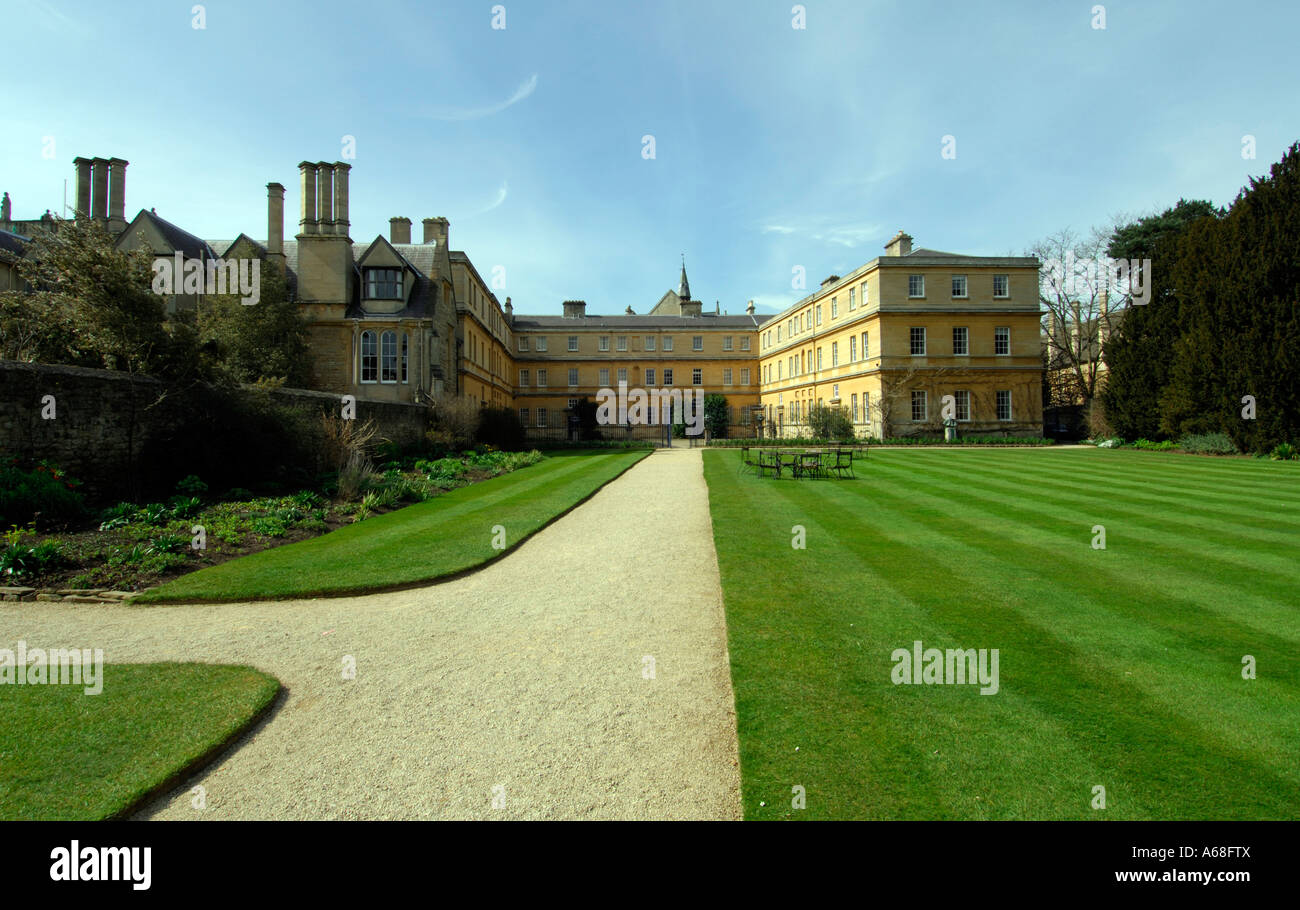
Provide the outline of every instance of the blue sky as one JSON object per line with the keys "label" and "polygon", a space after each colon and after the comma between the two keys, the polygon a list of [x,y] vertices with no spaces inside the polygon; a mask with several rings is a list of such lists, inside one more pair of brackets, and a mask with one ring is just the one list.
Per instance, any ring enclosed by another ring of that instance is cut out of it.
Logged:
{"label": "blue sky", "polygon": [[[193,29],[192,1],[122,3],[2,0],[8,80],[0,177],[20,219],[61,207],[76,155],[127,158],[127,217],[146,207],[204,237],[265,236],[265,183],[286,184],[286,236],[297,232],[299,160],[339,160],[345,134],[357,140],[351,183],[351,235],[359,242],[387,233],[390,216],[409,216],[417,241],[422,217],[448,216],[453,248],[465,250],[484,276],[504,265],[506,288],[519,312],[559,313],[562,299],[585,298],[591,312],[647,311],[676,281],[683,252],[695,296],[737,314],[750,298],[773,310],[804,295],[790,286],[793,266],[805,267],[809,285],[872,260],[900,227],[922,246],[975,254],[1021,253],[1035,241],[1066,226],[1081,231],[1121,213],[1145,213],[1187,196],[1225,204],[1300,137],[1300,98],[1293,69],[1300,5],[1290,3],[1106,2],[1106,29],[1092,28],[1094,2],[806,2],[806,29],[794,29],[789,0],[594,2],[505,1],[505,29],[493,29],[493,2],[207,2],[205,29]],[[1241,158],[1245,134],[1256,136],[1257,159]],[[940,156],[945,135],[956,137],[956,158]],[[655,158],[643,158],[642,136],[654,135]]]}

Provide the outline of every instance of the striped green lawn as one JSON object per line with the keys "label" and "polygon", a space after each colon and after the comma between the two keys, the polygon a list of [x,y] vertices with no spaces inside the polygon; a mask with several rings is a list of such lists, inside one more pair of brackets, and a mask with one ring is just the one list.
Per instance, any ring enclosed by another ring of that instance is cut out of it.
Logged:
{"label": "striped green lawn", "polygon": [[[705,465],[725,601],[738,717],[745,817],[1008,819],[1225,819],[1300,818],[1300,464],[1096,449],[1014,450],[874,450],[854,480],[797,481],[737,475],[738,452],[707,451]],[[891,653],[918,640],[927,648],[999,648],[1000,692],[985,696],[969,685],[893,685]],[[806,527],[806,550],[791,547],[793,525]],[[805,787],[807,809],[792,809],[792,786]],[[1257,660],[1257,679],[1241,677],[1245,654]],[[1106,550],[1093,549],[1093,525],[1105,526]],[[1105,787],[1106,809],[1092,809],[1096,786]]]}
{"label": "striped green lawn", "polygon": [[[370,518],[315,538],[264,551],[185,575],[134,599],[138,603],[235,601],[362,593],[430,582],[480,565],[502,555],[649,454],[649,450],[621,451],[554,455],[533,466],[446,493],[428,501]],[[493,548],[495,526],[503,527],[506,549]]]}
{"label": "striped green lawn", "polygon": [[269,707],[281,688],[277,679],[251,667],[196,663],[151,663],[104,665],[99,694],[87,696],[85,685],[0,685],[0,820],[96,820],[123,815],[229,743]]}

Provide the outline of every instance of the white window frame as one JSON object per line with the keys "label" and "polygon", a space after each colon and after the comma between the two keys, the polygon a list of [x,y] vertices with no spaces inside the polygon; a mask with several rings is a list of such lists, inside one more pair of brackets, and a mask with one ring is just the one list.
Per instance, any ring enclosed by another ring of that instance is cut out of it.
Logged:
{"label": "white window frame", "polygon": [[[927,356],[927,336],[926,327],[922,326],[911,326],[909,329],[909,350],[911,356]],[[920,351],[916,351],[917,343],[917,332],[920,331]]]}
{"label": "white window frame", "polygon": [[579,384],[579,372],[578,368],[574,368],[568,368],[568,385],[571,387],[577,387]]}
{"label": "white window frame", "polygon": [[[997,299],[1004,299],[1009,298],[1009,274],[993,274],[993,297]],[[1003,285],[1003,289],[1002,294],[998,292],[999,279]]]}
{"label": "white window frame", "polygon": [[599,336],[598,349],[601,352],[609,352],[609,336],[603,335]]}
{"label": "white window frame", "polygon": [[[909,299],[925,299],[925,274],[909,274],[908,279],[908,295]],[[919,285],[919,293],[916,291]]]}
{"label": "white window frame", "polygon": [[540,336],[536,338],[536,344],[535,348],[537,352],[548,352],[548,336]]}
{"label": "white window frame", "polygon": [[[1011,352],[1011,338],[1010,327],[1006,326],[995,327],[994,352],[996,356],[1010,356]],[[1003,340],[1005,343],[1006,349],[1002,351],[997,350]]]}
{"label": "white window frame", "polygon": [[[965,326],[952,326],[953,338],[953,356],[969,356],[969,327]],[[958,351],[958,339],[960,336],[962,350]]]}
{"label": "white window frame", "polygon": [[699,386],[703,385],[702,368],[697,367],[692,369],[692,386]]}
{"label": "white window frame", "polygon": [[[913,389],[911,392],[910,413],[912,422],[920,423],[928,420],[928,396],[926,390],[921,390]],[[917,418],[917,404],[919,400],[921,416]]]}
{"label": "white window frame", "polygon": [[[954,399],[956,415],[955,419],[959,422],[970,422],[971,418],[970,398],[970,394],[969,390],[962,389],[954,390]],[[964,409],[965,415],[963,418],[962,414]]]}
{"label": "white window frame", "polygon": [[[955,274],[951,276],[951,288],[952,292],[951,296],[955,299],[969,299],[969,291],[967,275],[963,274]],[[960,293],[957,285],[960,281]]]}
{"label": "white window frame", "polygon": [[645,338],[645,351],[656,351],[656,343],[655,336],[651,335],[647,335]]}
{"label": "white window frame", "polygon": [[567,348],[569,352],[577,352],[579,349],[579,336],[567,336]]}
{"label": "white window frame", "polygon": [[[995,390],[995,400],[996,416],[998,420],[1004,422],[1013,420],[1012,395],[1010,390]],[[1002,407],[1004,399],[1006,406],[1006,416],[1002,417]]]}
{"label": "white window frame", "polygon": [[[367,330],[361,333],[358,352],[360,369],[359,375],[361,384],[374,384],[378,382],[379,374],[379,347],[378,332]],[[371,379],[366,379],[366,364],[368,358],[372,362]],[[367,353],[367,340],[369,340],[370,349]]]}
{"label": "white window frame", "polygon": [[703,336],[692,336],[692,351],[703,351]]}

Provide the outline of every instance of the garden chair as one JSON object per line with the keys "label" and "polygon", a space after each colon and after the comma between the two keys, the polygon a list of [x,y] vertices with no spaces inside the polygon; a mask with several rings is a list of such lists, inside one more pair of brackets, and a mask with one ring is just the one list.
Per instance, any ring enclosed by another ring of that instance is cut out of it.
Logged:
{"label": "garden chair", "polygon": [[829,466],[830,470],[834,470],[842,480],[845,476],[845,471],[850,478],[854,478],[853,467],[853,451],[846,449],[836,449],[834,455],[835,455],[833,463]]}
{"label": "garden chair", "polygon": [[743,446],[741,449],[741,462],[736,474],[746,471],[752,471],[759,474],[758,465],[750,456],[750,446]]}
{"label": "garden chair", "polygon": [[801,456],[797,453],[776,453],[777,475],[779,477],[782,469],[788,468],[792,476],[797,479],[801,474]]}

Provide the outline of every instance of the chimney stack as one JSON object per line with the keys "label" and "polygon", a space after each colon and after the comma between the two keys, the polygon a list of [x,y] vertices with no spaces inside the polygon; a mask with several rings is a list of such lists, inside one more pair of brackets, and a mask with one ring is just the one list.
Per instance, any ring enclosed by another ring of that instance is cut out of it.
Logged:
{"label": "chimney stack", "polygon": [[449,222],[447,218],[441,217],[423,219],[424,243],[441,243],[445,249],[449,249],[448,243],[449,237]]}
{"label": "chimney stack", "polygon": [[114,157],[108,160],[109,181],[108,192],[109,199],[108,218],[108,225],[111,232],[119,233],[127,228],[124,215],[125,199],[125,171],[129,161]]}
{"label": "chimney stack", "polygon": [[513,318],[513,310],[510,296],[507,296],[504,306],[504,314],[508,324],[512,324]]}
{"label": "chimney stack", "polygon": [[90,213],[91,197],[91,172],[92,160],[82,157],[76,157],[74,161],[77,176],[76,181],[76,191],[75,216],[81,218],[88,218]]}
{"label": "chimney stack", "polygon": [[11,200],[9,195],[6,191],[0,201],[0,222],[10,222],[12,219],[12,211]]}
{"label": "chimney stack", "polygon": [[268,215],[267,250],[269,256],[278,257],[277,264],[283,268],[284,261],[283,248],[284,220],[284,207],[285,187],[277,182],[267,183],[268,199]]}
{"label": "chimney stack", "polygon": [[581,318],[585,316],[585,301],[577,300],[563,301],[563,316],[567,318]]}
{"label": "chimney stack", "polygon": [[91,217],[97,220],[106,221],[108,216],[108,160],[96,157],[92,161],[92,186]]}
{"label": "chimney stack", "polygon": [[300,163],[301,193],[300,235],[314,235],[319,233],[319,226],[317,220],[317,165],[305,161]]}
{"label": "chimney stack", "polygon": [[334,196],[334,213],[335,233],[345,236],[349,235],[349,173],[351,165],[341,162],[336,162],[333,166]]}
{"label": "chimney stack", "polygon": [[334,170],[327,162],[316,162],[317,186],[317,218],[321,234],[334,234]]}
{"label": "chimney stack", "polygon": [[912,242],[913,238],[901,230],[886,244],[885,248],[887,256],[904,256],[909,254],[912,250]]}
{"label": "chimney stack", "polygon": [[390,219],[390,242],[394,244],[411,244],[411,219],[404,217],[395,217]]}

